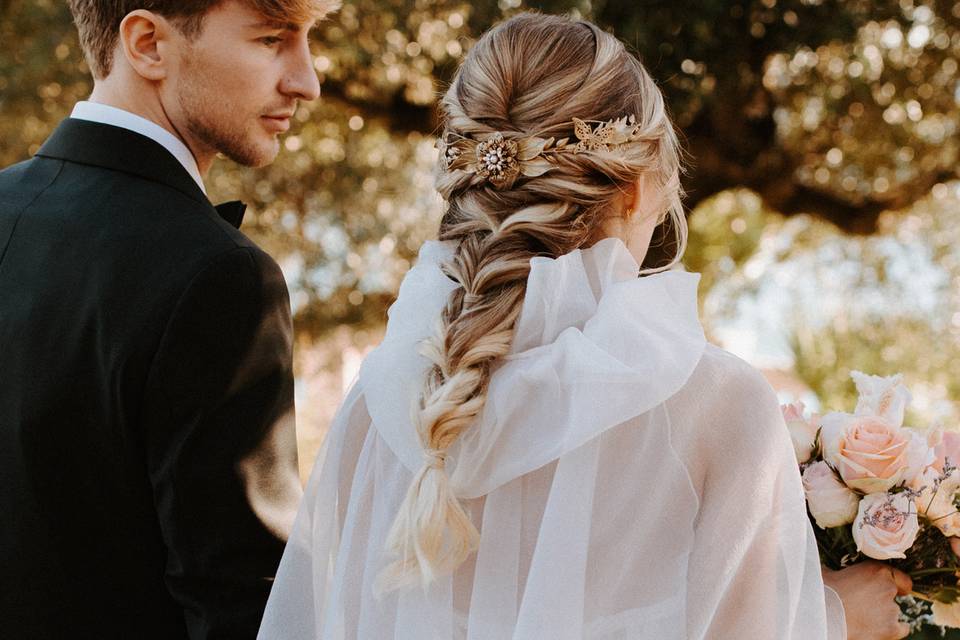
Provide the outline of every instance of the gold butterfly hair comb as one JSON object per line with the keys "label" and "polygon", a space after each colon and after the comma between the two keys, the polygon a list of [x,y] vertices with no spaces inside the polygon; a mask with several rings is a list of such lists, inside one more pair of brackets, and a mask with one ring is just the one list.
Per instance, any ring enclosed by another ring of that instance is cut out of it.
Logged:
{"label": "gold butterfly hair comb", "polygon": [[445,171],[461,171],[476,175],[475,185],[486,180],[498,189],[510,188],[520,176],[534,177],[544,174],[555,166],[549,156],[560,153],[611,152],[619,150],[622,146],[641,138],[641,128],[633,114],[608,121],[589,121],[573,118],[573,129],[578,142],[572,143],[569,138],[556,139],[532,136],[521,138],[505,138],[500,131],[474,139],[447,132],[437,142]]}

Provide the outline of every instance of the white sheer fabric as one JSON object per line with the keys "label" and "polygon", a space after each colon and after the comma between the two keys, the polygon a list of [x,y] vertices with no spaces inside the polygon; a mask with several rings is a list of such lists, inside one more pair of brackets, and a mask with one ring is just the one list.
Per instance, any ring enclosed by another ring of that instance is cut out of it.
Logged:
{"label": "white sheer fabric", "polygon": [[424,458],[409,417],[428,365],[415,349],[432,328],[453,285],[437,266],[452,249],[443,243],[427,242],[391,310],[385,341],[369,356],[336,417],[312,474],[269,600],[259,638],[265,639],[524,640],[723,638],[830,640],[845,638],[842,604],[823,584],[792,447],[774,392],[755,368],[705,341],[697,313],[698,274],[674,271],[637,279],[639,267],[619,239],[609,239],[557,259],[534,259],[512,352],[493,373],[484,414],[451,451],[448,467],[454,488],[481,532],[479,551],[453,574],[429,586],[374,597],[373,581],[390,560],[383,553],[384,540],[409,483]]}

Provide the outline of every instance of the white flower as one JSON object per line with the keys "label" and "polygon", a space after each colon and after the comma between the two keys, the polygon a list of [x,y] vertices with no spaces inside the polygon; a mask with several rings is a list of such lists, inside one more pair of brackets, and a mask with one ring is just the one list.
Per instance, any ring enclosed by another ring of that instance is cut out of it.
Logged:
{"label": "white flower", "polygon": [[845,525],[853,522],[858,512],[860,497],[843,483],[825,462],[817,461],[806,468],[803,473],[802,480],[809,508],[818,526],[825,529]]}
{"label": "white flower", "polygon": [[927,439],[929,446],[936,448],[942,445],[944,438],[944,426],[938,422],[934,422],[926,431]]}
{"label": "white flower", "polygon": [[821,417],[820,422],[821,427],[820,440],[823,459],[830,463],[835,469],[839,461],[839,456],[840,442],[845,432],[847,426],[852,422],[853,415],[841,412],[831,412]]}
{"label": "white flower", "polygon": [[858,511],[852,530],[857,549],[869,557],[879,560],[906,557],[905,553],[913,544],[919,529],[919,521],[911,500],[905,492],[895,494],[879,493],[867,495],[860,502]]}
{"label": "white flower", "polygon": [[819,417],[816,413],[809,418],[803,418],[804,406],[803,402],[781,405],[781,410],[793,444],[798,464],[806,463],[811,457],[818,427]]}
{"label": "white flower", "polygon": [[859,395],[859,399],[854,411],[855,415],[869,415],[881,417],[894,426],[899,427],[903,425],[905,411],[912,398],[911,392],[902,384],[902,374],[886,377],[869,375],[859,371],[852,371],[850,375],[854,381]]}

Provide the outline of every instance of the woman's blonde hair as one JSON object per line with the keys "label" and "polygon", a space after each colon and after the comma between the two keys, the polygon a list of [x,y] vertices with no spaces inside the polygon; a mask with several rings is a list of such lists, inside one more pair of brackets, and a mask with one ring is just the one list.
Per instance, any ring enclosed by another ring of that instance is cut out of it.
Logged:
{"label": "woman's blonde hair", "polygon": [[424,465],[414,477],[389,534],[386,546],[397,558],[381,577],[380,587],[388,589],[419,581],[426,585],[439,575],[451,572],[475,550],[480,536],[451,488],[444,464],[449,447],[483,410],[492,365],[509,352],[525,293],[531,258],[538,256],[557,257],[597,240],[602,220],[618,207],[640,177],[657,192],[663,205],[658,215],[671,217],[678,250],[670,264],[640,273],[656,273],[676,266],[685,250],[687,234],[679,177],[683,169],[677,136],[666,110],[662,94],[640,62],[614,37],[587,21],[523,12],[486,32],[468,54],[440,104],[445,124],[442,137],[483,139],[498,131],[506,140],[533,136],[575,139],[573,119],[601,122],[635,115],[638,134],[636,140],[615,150],[552,154],[553,168],[540,176],[523,177],[503,188],[477,181],[476,174],[448,169],[442,157],[435,186],[447,202],[438,238],[455,242],[455,254],[442,269],[459,284],[444,307],[435,335],[424,342],[421,352],[433,363],[413,418],[425,452]]}

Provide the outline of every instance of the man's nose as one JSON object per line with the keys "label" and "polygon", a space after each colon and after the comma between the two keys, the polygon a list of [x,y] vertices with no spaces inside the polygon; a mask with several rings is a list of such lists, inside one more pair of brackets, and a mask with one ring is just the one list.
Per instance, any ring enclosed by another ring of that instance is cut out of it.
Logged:
{"label": "man's nose", "polygon": [[279,90],[286,95],[310,101],[318,98],[320,94],[320,83],[312,62],[312,57],[307,39],[305,38],[291,53],[288,66]]}

